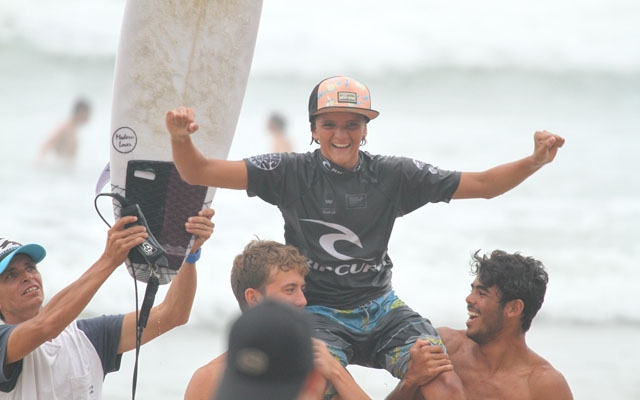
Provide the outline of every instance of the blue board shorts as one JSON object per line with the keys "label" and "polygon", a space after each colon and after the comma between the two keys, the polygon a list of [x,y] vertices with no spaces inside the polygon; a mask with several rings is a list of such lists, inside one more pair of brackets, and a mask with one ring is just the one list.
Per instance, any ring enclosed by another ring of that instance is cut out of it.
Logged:
{"label": "blue board shorts", "polygon": [[402,379],[405,375],[410,357],[409,350],[417,339],[423,339],[440,346],[446,351],[442,340],[429,320],[424,318],[414,311],[395,295],[393,290],[386,294],[354,309],[340,310],[318,305],[307,306],[306,309],[310,314],[315,337],[325,342],[332,355],[344,366],[355,364],[389,371],[394,377]]}

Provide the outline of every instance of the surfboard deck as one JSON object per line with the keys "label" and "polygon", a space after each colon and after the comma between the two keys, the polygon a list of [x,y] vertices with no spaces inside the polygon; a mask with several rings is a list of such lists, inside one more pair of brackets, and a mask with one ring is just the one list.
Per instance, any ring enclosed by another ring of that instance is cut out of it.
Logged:
{"label": "surfboard deck", "polygon": [[[181,180],[172,161],[170,138],[165,125],[165,113],[181,104],[195,109],[200,129],[192,140],[206,157],[227,158],[237,123],[246,87],[253,55],[262,6],[262,0],[128,0],[125,7],[115,67],[110,138],[110,171],[111,191],[139,204],[154,236],[168,253],[169,267],[158,270],[161,284],[168,283],[176,274],[195,239],[183,229],[186,218],[211,205],[216,189],[189,185]],[[132,255],[126,262],[129,273],[145,283],[148,279],[149,267],[141,260]],[[120,202],[113,200],[114,218],[120,218]]]}

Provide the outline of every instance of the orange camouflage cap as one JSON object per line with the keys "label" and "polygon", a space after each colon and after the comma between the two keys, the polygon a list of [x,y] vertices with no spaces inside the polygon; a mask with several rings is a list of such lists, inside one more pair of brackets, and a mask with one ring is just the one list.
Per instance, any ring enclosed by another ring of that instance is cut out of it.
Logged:
{"label": "orange camouflage cap", "polygon": [[360,114],[371,120],[375,118],[379,115],[378,111],[371,109],[371,98],[369,90],[366,85],[354,79],[343,76],[334,76],[323,80],[314,87],[309,99],[309,117],[310,121],[317,115],[330,112],[350,112]]}

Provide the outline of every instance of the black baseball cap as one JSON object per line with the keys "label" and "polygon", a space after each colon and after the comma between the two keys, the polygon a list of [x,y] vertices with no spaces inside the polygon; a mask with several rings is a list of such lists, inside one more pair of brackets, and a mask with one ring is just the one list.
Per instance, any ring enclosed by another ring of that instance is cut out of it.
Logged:
{"label": "black baseball cap", "polygon": [[217,400],[295,400],[313,368],[313,349],[310,324],[303,311],[281,302],[273,300],[266,300],[248,309],[236,320],[230,331],[227,363],[221,383],[214,397]]}

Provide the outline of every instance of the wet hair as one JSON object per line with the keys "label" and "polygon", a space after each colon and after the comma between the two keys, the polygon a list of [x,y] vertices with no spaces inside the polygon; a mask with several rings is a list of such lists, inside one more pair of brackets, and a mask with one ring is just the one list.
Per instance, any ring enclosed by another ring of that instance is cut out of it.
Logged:
{"label": "wet hair", "polygon": [[487,255],[479,256],[479,250],[472,256],[471,273],[477,276],[482,284],[488,287],[496,286],[501,295],[500,303],[503,308],[508,301],[519,299],[523,301],[524,307],[521,319],[521,327],[523,332],[527,332],[534,317],[542,306],[548,281],[548,275],[542,262],[530,257],[526,257],[518,253],[510,254],[500,250],[494,250],[488,258]]}
{"label": "wet hair", "polygon": [[253,240],[245,246],[243,252],[235,257],[231,273],[231,283],[232,289],[241,310],[244,311],[249,307],[245,298],[245,291],[250,288],[262,291],[268,283],[268,279],[272,271],[277,269],[284,272],[295,270],[305,277],[309,273],[309,268],[305,257],[301,255],[297,248],[290,245],[286,245],[273,241],[257,239],[259,240]]}

